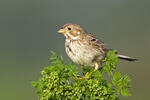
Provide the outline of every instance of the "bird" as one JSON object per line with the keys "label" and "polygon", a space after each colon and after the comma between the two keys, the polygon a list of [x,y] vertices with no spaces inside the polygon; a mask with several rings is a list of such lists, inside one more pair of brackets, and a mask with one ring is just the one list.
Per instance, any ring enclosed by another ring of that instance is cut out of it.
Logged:
{"label": "bird", "polygon": [[[108,48],[104,43],[104,42],[98,39],[92,34],[88,32],[82,27],[77,24],[69,23],[64,25],[58,31],[58,33],[60,33],[64,35],[66,39],[65,40],[65,50],[67,54],[73,62],[79,65],[86,66],[93,66],[94,68],[94,70],[98,70],[99,66],[101,66],[105,57],[107,57],[108,52],[112,50],[113,49]],[[128,56],[122,55],[117,52],[116,51],[116,56],[120,59],[126,60],[129,61],[136,61],[137,59]]]}

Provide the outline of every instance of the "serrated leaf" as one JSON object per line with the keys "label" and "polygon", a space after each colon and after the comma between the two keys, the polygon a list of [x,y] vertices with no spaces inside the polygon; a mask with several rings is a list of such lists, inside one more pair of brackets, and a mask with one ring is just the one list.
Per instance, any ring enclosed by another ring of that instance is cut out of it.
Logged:
{"label": "serrated leaf", "polygon": [[[41,76],[39,81],[35,82],[33,82],[33,86],[37,89],[37,93],[39,94],[40,98],[40,100],[65,100],[63,99],[70,100],[93,100],[97,99],[104,100],[118,100],[118,94],[120,94],[124,96],[129,96],[130,94],[128,90],[129,86],[130,86],[129,82],[131,81],[129,77],[127,75],[121,76],[121,75],[120,71],[116,72],[117,63],[117,59],[116,54],[115,56],[116,51],[110,51],[107,58],[105,58],[103,67],[99,70],[95,71],[94,72],[92,67],[87,68],[83,67],[83,72],[84,74],[88,72],[90,73],[85,77],[88,79],[84,80],[86,79],[79,80],[77,76],[83,77],[79,75],[79,71],[77,71],[77,68],[74,63],[69,64],[65,64],[62,57],[58,57],[55,52],[51,52],[51,61],[50,65],[46,66],[41,72]],[[105,74],[109,75],[112,79],[112,83],[104,78]]]}

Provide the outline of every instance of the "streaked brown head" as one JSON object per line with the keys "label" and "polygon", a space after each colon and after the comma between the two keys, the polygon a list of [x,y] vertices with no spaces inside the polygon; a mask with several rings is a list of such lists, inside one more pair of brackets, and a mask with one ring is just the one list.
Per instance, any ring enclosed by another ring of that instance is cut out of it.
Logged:
{"label": "streaked brown head", "polygon": [[83,28],[76,24],[68,23],[70,24],[65,24],[58,32],[65,35],[65,36],[68,40],[69,38],[72,39],[77,39],[79,37],[85,32]]}

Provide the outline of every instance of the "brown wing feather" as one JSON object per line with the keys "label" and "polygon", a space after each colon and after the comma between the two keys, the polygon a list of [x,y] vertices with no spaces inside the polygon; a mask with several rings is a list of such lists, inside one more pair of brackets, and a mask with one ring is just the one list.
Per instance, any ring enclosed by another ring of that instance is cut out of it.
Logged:
{"label": "brown wing feather", "polygon": [[[107,54],[107,53],[109,50],[104,43],[100,40],[99,40],[92,35],[93,34],[85,33],[89,35],[86,35],[86,39],[90,40],[89,41],[89,45],[91,45],[96,48],[100,50],[101,52],[105,53],[106,56]],[[103,51],[102,52],[102,50],[103,50]]]}

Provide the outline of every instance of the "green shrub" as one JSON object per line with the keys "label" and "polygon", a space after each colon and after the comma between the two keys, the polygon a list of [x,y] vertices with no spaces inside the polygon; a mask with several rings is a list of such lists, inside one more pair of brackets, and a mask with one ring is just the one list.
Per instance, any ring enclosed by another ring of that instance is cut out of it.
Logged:
{"label": "green shrub", "polygon": [[[78,70],[77,69],[76,65],[72,63],[70,64],[65,64],[63,61],[62,57],[57,57],[55,53],[53,51],[52,53],[51,60],[51,64],[43,69],[41,72],[41,76],[39,81],[33,82],[33,86],[37,89],[37,92],[40,98],[40,100],[119,100],[119,95],[126,96],[130,96],[128,89],[130,86],[129,82],[131,81],[129,77],[126,75],[122,76],[120,72],[116,70],[118,59],[115,55],[115,51],[110,51],[107,58],[105,58],[103,67],[96,71],[94,71],[92,67],[86,68],[82,68],[83,73],[89,72],[89,73],[86,77],[86,79],[79,79],[77,78],[81,77]],[[107,75],[111,79],[107,79],[103,77]]]}

